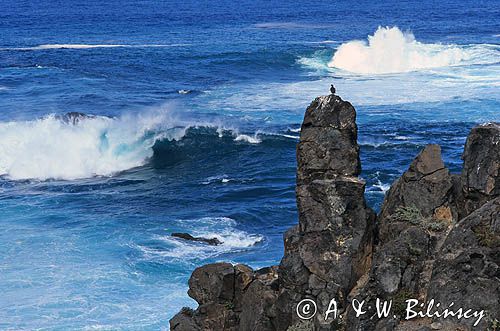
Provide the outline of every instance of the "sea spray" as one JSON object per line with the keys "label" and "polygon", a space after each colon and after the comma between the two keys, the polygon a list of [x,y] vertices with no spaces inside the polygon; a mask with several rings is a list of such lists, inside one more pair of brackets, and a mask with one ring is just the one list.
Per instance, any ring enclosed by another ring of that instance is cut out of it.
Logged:
{"label": "sea spray", "polygon": [[416,41],[414,35],[410,32],[403,32],[397,27],[380,27],[375,31],[374,35],[368,36],[368,42],[356,40],[345,43],[340,46],[329,63],[328,66],[345,70],[356,73],[367,74],[382,74],[404,72],[412,71],[420,69],[442,67],[460,64],[461,62],[470,58],[470,54],[457,46],[450,46],[435,44],[426,44]]}
{"label": "sea spray", "polygon": [[417,41],[413,33],[401,31],[398,27],[379,27],[373,35],[369,35],[367,40],[351,40],[340,45],[335,51],[333,55],[328,55],[328,50],[323,49],[315,52],[312,57],[300,57],[296,62],[315,71],[334,70],[338,74],[345,75],[350,73],[366,75],[391,74],[467,65],[485,65],[499,63],[498,45],[488,44],[471,44],[467,45],[426,43]]}

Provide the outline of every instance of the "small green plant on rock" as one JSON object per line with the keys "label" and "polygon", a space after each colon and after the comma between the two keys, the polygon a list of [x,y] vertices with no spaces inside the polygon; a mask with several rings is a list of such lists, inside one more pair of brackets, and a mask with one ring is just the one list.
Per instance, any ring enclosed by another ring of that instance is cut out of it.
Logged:
{"label": "small green plant on rock", "polygon": [[289,327],[288,327],[287,331],[313,331],[315,330],[313,321],[312,320],[308,320],[306,321],[302,320],[297,323]]}
{"label": "small green plant on rock", "polygon": [[396,293],[392,299],[392,309],[397,316],[400,317],[405,315],[407,303],[405,302],[410,299],[414,299],[415,297],[413,293],[405,289],[401,289],[400,291]]}
{"label": "small green plant on rock", "polygon": [[490,321],[490,325],[487,330],[488,331],[500,331],[500,321],[497,319],[491,319]]}
{"label": "small green plant on rock", "polygon": [[393,221],[408,222],[414,225],[420,224],[423,219],[423,217],[419,209],[413,205],[411,206],[402,206],[397,208],[395,212],[391,215],[391,220]]}
{"label": "small green plant on rock", "polygon": [[414,256],[420,256],[422,254],[422,250],[419,248],[415,247],[409,243],[408,246],[409,253]]}
{"label": "small green plant on rock", "polygon": [[479,224],[473,228],[473,231],[481,245],[491,248],[493,248],[500,247],[500,234],[498,234],[491,230],[491,228],[486,224]]}
{"label": "small green plant on rock", "polygon": [[447,224],[442,221],[431,219],[427,222],[427,226],[428,230],[436,232],[440,232],[446,229],[447,228]]}
{"label": "small green plant on rock", "polygon": [[440,232],[446,229],[448,225],[444,222],[433,218],[427,218],[423,216],[421,212],[416,206],[412,205],[413,206],[402,206],[398,207],[394,213],[390,217],[390,221],[407,222],[413,225],[422,225],[430,231],[436,232]]}

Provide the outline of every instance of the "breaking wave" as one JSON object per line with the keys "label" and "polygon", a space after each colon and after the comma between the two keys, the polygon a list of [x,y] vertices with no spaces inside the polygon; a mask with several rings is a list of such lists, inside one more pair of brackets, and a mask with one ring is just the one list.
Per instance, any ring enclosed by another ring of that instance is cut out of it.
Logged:
{"label": "breaking wave", "polygon": [[149,161],[155,166],[169,165],[185,157],[205,153],[212,149],[257,144],[261,142],[261,134],[244,134],[233,128],[227,128],[219,124],[180,120],[168,112],[123,116],[119,118],[78,114],[74,117],[50,115],[37,120],[10,122],[0,122],[0,175],[14,180],[31,179],[45,180],[50,179],[60,179],[69,180],[99,176],[110,176],[125,170],[145,165]]}
{"label": "breaking wave", "polygon": [[316,69],[325,68],[334,68],[357,74],[386,74],[401,73],[434,68],[447,67],[461,65],[486,64],[492,64],[500,62],[500,53],[497,46],[485,44],[463,45],[428,44],[417,41],[411,32],[403,32],[397,27],[379,27],[373,35],[368,36],[367,41],[355,40],[344,43],[338,48],[331,59],[326,64],[324,58],[324,51],[312,57],[304,57],[297,60],[301,64]]}

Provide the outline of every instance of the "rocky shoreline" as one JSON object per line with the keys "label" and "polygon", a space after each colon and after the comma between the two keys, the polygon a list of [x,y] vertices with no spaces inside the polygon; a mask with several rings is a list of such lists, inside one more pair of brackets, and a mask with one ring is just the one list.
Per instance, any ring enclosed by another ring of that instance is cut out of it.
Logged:
{"label": "rocky shoreline", "polygon": [[[463,155],[463,169],[461,174],[451,174],[443,163],[439,145],[428,145],[417,156],[403,175],[395,181],[386,196],[379,216],[365,204],[365,183],[359,176],[361,169],[357,139],[356,111],[353,106],[339,97],[331,95],[316,98],[306,110],[297,151],[297,183],[296,190],[299,224],[284,234],[285,252],[280,265],[253,271],[249,266],[224,263],[209,264],[195,269],[189,281],[189,295],[200,304],[196,310],[185,308],[169,321],[172,331],[221,330],[289,331],[301,330],[500,330],[500,304],[500,123],[490,123],[474,127],[468,136]],[[451,319],[423,317],[405,320],[403,312],[407,299],[417,299],[421,302],[435,301],[486,312],[484,317],[475,328],[473,319]],[[376,313],[375,305],[367,306],[365,315],[357,316],[352,306],[353,300],[373,302],[377,299],[392,301],[394,314],[384,318],[372,318]],[[318,313],[312,319],[300,320],[296,312],[297,303],[306,298],[315,302]],[[324,317],[334,297],[342,318]]]}

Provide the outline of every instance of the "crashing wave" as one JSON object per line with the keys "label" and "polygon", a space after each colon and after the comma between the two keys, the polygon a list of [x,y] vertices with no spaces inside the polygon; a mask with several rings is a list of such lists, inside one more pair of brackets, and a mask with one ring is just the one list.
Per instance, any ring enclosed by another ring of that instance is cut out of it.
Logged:
{"label": "crashing wave", "polygon": [[262,140],[263,133],[247,134],[240,133],[238,129],[223,126],[219,123],[184,121],[172,116],[168,112],[131,115],[114,118],[72,112],[64,115],[50,115],[37,120],[12,122],[0,122],[0,175],[14,180],[31,179],[45,180],[50,179],[70,180],[98,176],[110,176],[123,171],[144,165],[150,162],[155,167],[168,166],[182,160],[213,152],[219,152],[239,146],[259,144]]}
{"label": "crashing wave", "polygon": [[336,52],[328,65],[332,67],[338,68],[357,73],[374,73],[379,74],[404,72],[430,68],[441,67],[460,64],[461,62],[470,58],[470,54],[467,51],[456,46],[449,46],[434,44],[426,44],[416,41],[414,35],[409,32],[405,33],[396,27],[379,27],[373,35],[368,37],[368,42],[360,41],[352,41],[342,44]]}
{"label": "crashing wave", "polygon": [[331,59],[325,64],[325,51],[323,50],[311,57],[305,57],[298,59],[298,63],[318,70],[330,68],[340,69],[349,72],[359,74],[390,74],[461,65],[484,64],[498,63],[500,60],[497,46],[484,44],[472,45],[449,45],[418,42],[412,32],[403,32],[397,27],[379,27],[373,35],[368,36],[367,41],[355,40],[344,43],[338,48]]}

